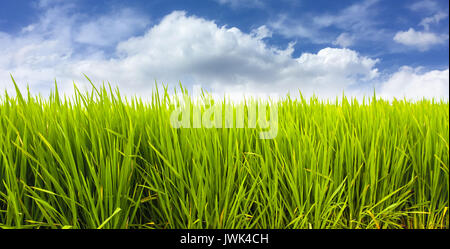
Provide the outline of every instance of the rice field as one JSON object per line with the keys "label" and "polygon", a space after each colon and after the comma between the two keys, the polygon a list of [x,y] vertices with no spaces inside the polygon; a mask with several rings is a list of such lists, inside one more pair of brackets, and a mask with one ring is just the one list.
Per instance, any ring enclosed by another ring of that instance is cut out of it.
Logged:
{"label": "rice field", "polygon": [[[17,89],[13,97],[6,92],[0,96],[0,228],[111,229],[229,228],[348,229],[424,228],[429,229],[449,228],[449,102],[440,100],[407,101],[403,100],[385,101],[374,96],[361,102],[341,96],[337,101],[286,97],[269,103],[277,108],[278,134],[272,139],[260,139],[261,126],[249,128],[250,118],[244,117],[245,128],[174,128],[171,124],[171,115],[180,103],[175,96],[169,95],[166,86],[154,92],[151,101],[121,96],[119,90],[109,86],[93,87],[91,92],[81,92],[75,87],[75,94],[70,97],[61,96],[56,87],[48,98],[21,92]],[[249,99],[240,103],[227,102],[223,106],[247,111],[261,100]],[[205,95],[202,102],[186,102],[190,108],[198,107],[203,113],[215,103]],[[187,93],[181,86],[178,91]]]}

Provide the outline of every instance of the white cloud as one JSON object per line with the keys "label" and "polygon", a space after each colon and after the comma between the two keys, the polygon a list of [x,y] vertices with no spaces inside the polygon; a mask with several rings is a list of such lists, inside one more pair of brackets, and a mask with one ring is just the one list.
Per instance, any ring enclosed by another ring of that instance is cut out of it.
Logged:
{"label": "white cloud", "polygon": [[434,15],[423,19],[422,20],[419,25],[423,26],[425,30],[429,31],[430,25],[435,24],[437,24],[442,20],[448,17],[448,14],[444,12],[439,12]]}
{"label": "white cloud", "polygon": [[116,43],[137,33],[137,31],[142,30],[149,24],[149,19],[141,15],[130,9],[122,9],[116,13],[112,13],[84,23],[80,27],[75,41],[77,42],[100,46],[108,46]]}
{"label": "white cloud", "polygon": [[400,98],[404,97],[417,100],[423,98],[429,98],[448,99],[449,95],[449,69],[443,70],[435,70],[421,73],[419,68],[413,68],[405,66],[395,73],[385,82],[381,85],[379,93],[382,97],[390,99],[394,97]]}
{"label": "white cloud", "polygon": [[[379,60],[366,57],[353,50],[342,48],[324,48],[315,53],[304,53],[297,57],[293,56],[293,43],[283,49],[270,46],[263,40],[271,35],[271,30],[264,26],[247,33],[234,27],[218,26],[213,21],[193,16],[189,16],[184,12],[176,11],[168,15],[142,35],[135,36],[118,42],[113,56],[106,56],[100,47],[83,44],[83,50],[76,49],[80,44],[77,28],[93,21],[83,21],[79,18],[56,9],[54,13],[46,12],[41,20],[15,36],[0,32],[0,88],[11,87],[9,73],[13,74],[23,89],[25,83],[30,83],[30,87],[33,92],[45,92],[52,86],[56,77],[61,90],[70,93],[74,79],[79,86],[88,85],[81,73],[88,74],[95,82],[108,81],[120,88],[125,93],[147,96],[154,85],[154,80],[174,86],[180,81],[186,86],[200,85],[214,91],[237,95],[244,93],[259,94],[277,93],[283,95],[288,91],[296,95],[299,89],[307,96],[314,92],[323,97],[335,97],[347,89],[357,89],[362,84],[371,84],[378,80],[378,70],[376,66]],[[356,92],[346,91],[348,95]]]}
{"label": "white cloud", "polygon": [[[316,93],[332,96],[360,80],[364,80],[374,77],[377,71],[375,67],[377,60],[364,57],[352,50],[327,48],[320,50],[317,54],[305,53],[298,58],[292,58],[293,44],[284,50],[268,46],[262,39],[271,35],[270,31],[263,26],[247,34],[234,27],[219,27],[214,22],[193,16],[188,16],[183,12],[173,12],[146,32],[144,36],[136,36],[118,44],[115,55],[110,60],[98,51],[95,55],[88,55],[84,58],[76,57],[72,45],[74,41],[62,42],[58,39],[67,40],[66,36],[47,40],[38,36],[35,41],[26,36],[22,45],[18,45],[11,53],[6,61],[16,58],[14,65],[1,64],[1,79],[8,83],[8,72],[12,72],[19,82],[28,82],[37,86],[51,86],[54,77],[71,87],[71,80],[81,80],[81,74],[85,73],[95,80],[117,82],[124,91],[144,94],[154,85],[154,81],[175,84],[180,81],[187,85],[198,84],[218,92],[263,94],[270,92],[285,93],[289,90],[297,92],[299,88],[306,94]],[[19,40],[8,36],[8,39]]]}
{"label": "white cloud", "polygon": [[[55,78],[65,83],[60,86],[72,89],[71,80],[78,80],[83,72],[77,72],[72,67],[76,62],[93,60],[105,59],[103,50],[90,46],[95,45],[109,45],[114,48],[115,44],[139,28],[137,21],[146,21],[138,12],[126,9],[119,12],[113,12],[107,13],[103,16],[91,17],[78,13],[74,13],[74,6],[70,4],[59,4],[58,0],[40,1],[36,7],[42,12],[37,22],[25,26],[20,33],[14,35],[0,32],[0,85],[1,89],[7,88],[11,89],[10,73],[24,85],[29,83],[31,90],[47,92],[52,85]],[[82,27],[89,27],[99,32],[91,35],[100,40],[95,42],[86,38],[87,29]],[[136,24],[135,26],[125,27],[120,24]]]}
{"label": "white cloud", "polygon": [[251,36],[252,34],[255,38],[260,39],[271,37],[272,37],[272,31],[268,29],[265,25],[263,25],[256,29],[251,31]]}
{"label": "white cloud", "polygon": [[283,50],[267,46],[261,39],[269,35],[264,27],[247,34],[236,28],[218,27],[214,22],[192,16],[188,16],[183,12],[173,12],[152,28],[143,36],[133,38],[118,45],[118,52],[121,56],[120,59],[92,62],[87,64],[75,65],[79,71],[87,72],[94,68],[90,74],[96,78],[106,80],[112,77],[119,82],[132,81],[136,87],[143,88],[154,83],[149,79],[155,79],[169,83],[175,83],[179,81],[189,84],[200,84],[218,92],[261,94],[271,92],[285,93],[289,91],[297,92],[299,88],[306,94],[316,92],[322,95],[333,96],[340,93],[343,89],[361,80],[369,80],[377,75],[376,60],[364,57],[352,50],[327,48],[320,50],[317,54],[305,53],[298,58],[292,58],[292,43],[288,48]]}
{"label": "white cloud", "polygon": [[417,31],[411,28],[407,31],[401,31],[397,32],[393,39],[397,42],[405,45],[417,48],[422,51],[428,50],[431,46],[440,44],[444,44],[448,39],[448,35],[441,35],[430,32],[423,31]]}
{"label": "white cloud", "polygon": [[344,32],[345,33],[342,33],[337,37],[335,41],[333,41],[333,45],[338,45],[345,48],[350,46],[354,44],[354,36],[353,36],[349,34]]}

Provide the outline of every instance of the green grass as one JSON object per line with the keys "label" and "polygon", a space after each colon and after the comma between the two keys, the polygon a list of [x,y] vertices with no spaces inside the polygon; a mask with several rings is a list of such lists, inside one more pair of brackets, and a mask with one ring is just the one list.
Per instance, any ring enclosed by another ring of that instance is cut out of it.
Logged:
{"label": "green grass", "polygon": [[[334,103],[302,98],[292,99],[288,96],[270,104],[278,106],[278,136],[271,140],[259,139],[260,128],[252,129],[221,128],[175,129],[170,126],[170,115],[177,102],[169,96],[166,88],[154,93],[150,102],[144,102],[138,98],[125,98],[109,87],[93,88],[92,92],[82,93],[75,88],[75,95],[69,98],[59,96],[57,89],[47,98],[32,95],[22,96],[17,88],[14,98],[5,93],[0,99],[0,228],[370,228],[449,228],[449,104],[445,101],[423,100],[415,102],[396,100],[390,103],[374,97],[359,104],[355,99],[341,98]],[[234,108],[254,104],[257,100],[248,100],[244,103],[234,104]],[[206,96],[204,102],[211,103]]]}

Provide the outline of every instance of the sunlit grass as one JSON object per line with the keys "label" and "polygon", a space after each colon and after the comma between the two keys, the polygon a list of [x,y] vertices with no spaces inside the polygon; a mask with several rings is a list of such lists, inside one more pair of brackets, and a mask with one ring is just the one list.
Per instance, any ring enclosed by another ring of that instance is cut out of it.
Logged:
{"label": "sunlit grass", "polygon": [[[253,129],[221,128],[173,129],[170,124],[170,115],[177,102],[166,90],[154,94],[151,102],[121,97],[118,90],[102,87],[83,94],[76,89],[74,97],[60,97],[56,88],[49,98],[26,96],[17,91],[14,98],[5,93],[1,98],[0,109],[0,228],[449,228],[449,104],[445,101],[422,100],[415,102],[400,100],[389,102],[374,98],[359,103],[354,99],[341,98],[338,103],[331,104],[312,98],[308,100],[285,98],[271,103],[278,106],[278,135],[272,140],[259,139],[260,128]],[[244,105],[247,109],[255,100],[233,105]]]}

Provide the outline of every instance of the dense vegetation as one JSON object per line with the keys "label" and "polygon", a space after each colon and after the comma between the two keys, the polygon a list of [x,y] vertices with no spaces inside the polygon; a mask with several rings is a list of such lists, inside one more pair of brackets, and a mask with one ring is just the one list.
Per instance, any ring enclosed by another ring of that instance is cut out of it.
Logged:
{"label": "dense vegetation", "polygon": [[[310,99],[286,97],[270,103],[278,107],[278,133],[275,139],[259,139],[260,128],[173,128],[170,123],[170,116],[177,102],[164,87],[161,93],[155,91],[151,102],[145,102],[138,98],[125,98],[109,87],[93,88],[92,92],[82,93],[76,89],[73,97],[61,97],[56,88],[49,98],[21,94],[17,88],[14,98],[6,93],[0,99],[0,228],[449,228],[449,105],[447,101],[424,100],[413,102],[402,100],[386,101],[373,97],[360,103],[344,96],[334,103]],[[239,103],[227,103],[236,107],[244,105],[246,111],[257,100],[249,100]],[[203,112],[212,102],[204,96]]]}

